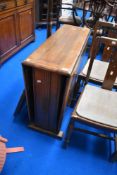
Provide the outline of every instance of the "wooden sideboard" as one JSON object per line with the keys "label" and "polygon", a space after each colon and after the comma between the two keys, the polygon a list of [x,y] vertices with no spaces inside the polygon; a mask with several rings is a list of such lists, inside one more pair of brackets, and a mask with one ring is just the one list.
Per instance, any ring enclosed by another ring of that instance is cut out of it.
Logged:
{"label": "wooden sideboard", "polygon": [[0,0],[0,65],[7,59],[27,44],[35,39],[34,28],[34,0]]}
{"label": "wooden sideboard", "polygon": [[25,88],[27,103],[30,122],[30,127],[59,137],[61,135],[60,128],[63,116],[63,113],[70,95],[72,91],[73,93],[74,84],[79,66],[83,52],[87,43],[88,38],[90,33],[89,29],[77,27],[69,25],[65,25],[61,28],[54,34],[42,45],[28,58],[23,62],[23,68],[25,83]]}

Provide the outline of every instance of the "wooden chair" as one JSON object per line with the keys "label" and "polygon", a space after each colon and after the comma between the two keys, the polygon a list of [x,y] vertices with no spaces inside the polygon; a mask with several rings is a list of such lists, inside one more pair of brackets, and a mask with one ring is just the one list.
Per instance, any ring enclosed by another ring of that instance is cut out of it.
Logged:
{"label": "wooden chair", "polygon": [[[78,16],[77,11],[74,5],[69,3],[58,3],[57,10],[57,21],[56,28],[57,30],[60,26],[60,24],[67,24],[71,25],[80,26],[82,23],[82,21],[80,17]],[[71,15],[67,16],[62,16],[62,10],[67,10],[71,12]]]}
{"label": "wooden chair", "polygon": [[108,10],[110,11],[109,12],[108,19],[107,20],[112,22],[113,21],[117,22],[117,0],[108,0],[110,1],[106,0],[105,0],[107,3],[109,8],[109,10],[107,7],[107,12],[108,14]]}
{"label": "wooden chair", "polygon": [[[89,81],[94,83],[97,84],[101,85],[104,79],[108,65],[109,65],[109,60],[112,54],[112,47],[108,47],[108,46],[106,43],[105,46],[103,44],[103,48],[102,59],[100,60],[95,59],[94,62],[93,66],[90,68],[91,73],[89,79]],[[93,48],[94,50],[96,37],[100,35],[112,37],[110,38],[117,38],[117,24],[109,22],[98,21],[95,26],[94,31],[92,44],[90,52],[90,56],[91,55]],[[79,94],[79,90],[81,86],[81,81],[83,85],[84,84],[86,80],[87,71],[89,66],[90,61],[92,61],[89,55],[89,58],[86,64],[81,72],[79,73],[76,85],[74,92],[74,97],[73,97],[75,101],[76,95],[78,92]],[[114,87],[117,88],[117,79],[114,84]],[[97,52],[98,52],[100,47],[98,47]]]}
{"label": "wooden chair", "polygon": [[[108,21],[113,10],[113,4],[108,2],[108,0],[86,0],[84,1],[83,14],[83,25],[85,25],[89,28],[93,29],[95,25],[98,20],[102,19],[106,21]],[[90,14],[89,18],[86,18],[87,11],[88,13],[90,10]]]}
{"label": "wooden chair", "polygon": [[[113,85],[117,77],[117,39],[115,39],[104,37],[97,37],[96,40],[95,46],[92,51],[91,55],[92,63],[90,60],[89,68],[88,68],[86,84],[84,89],[78,101],[74,111],[71,117],[67,131],[67,132],[64,144],[65,144],[65,147],[69,142],[70,137],[73,130],[77,130],[86,133],[90,134],[114,141],[116,146],[115,152],[111,155],[111,160],[113,161],[117,160],[117,138],[116,134],[117,130],[117,93],[116,91],[112,91]],[[107,44],[108,44],[108,47],[112,47],[113,51],[110,61],[108,65],[106,74],[101,88],[96,86],[89,85],[88,83],[91,71],[92,64],[94,64],[94,60],[97,53],[97,49],[100,43]],[[112,136],[110,136],[91,131],[89,131],[79,128],[75,128],[74,126],[75,122],[79,122],[93,127],[94,128],[102,129],[108,131],[109,135],[111,133],[115,134]]]}
{"label": "wooden chair", "polygon": [[[101,0],[85,0],[83,10],[83,24],[92,29],[93,29],[93,28],[97,21],[101,18],[103,18],[104,14],[103,16],[103,12],[106,6],[106,2]],[[90,11],[91,12],[89,18],[86,18],[87,11],[88,12]]]}

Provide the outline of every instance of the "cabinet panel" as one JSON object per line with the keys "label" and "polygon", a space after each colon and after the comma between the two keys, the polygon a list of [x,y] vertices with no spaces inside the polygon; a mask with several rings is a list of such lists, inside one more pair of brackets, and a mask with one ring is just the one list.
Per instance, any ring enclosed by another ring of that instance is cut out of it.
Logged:
{"label": "cabinet panel", "polygon": [[49,112],[48,110],[49,115],[48,124],[49,130],[57,133],[58,131],[58,123],[59,119],[58,110],[60,97],[61,87],[61,76],[58,74],[51,72],[51,76],[50,89],[50,95],[49,108]]}
{"label": "cabinet panel", "polygon": [[17,37],[16,22],[16,16],[15,14],[11,14],[11,15],[1,18],[0,19],[0,56],[3,56],[14,49],[16,46],[17,48]]}
{"label": "cabinet panel", "polygon": [[32,9],[30,9],[23,11],[19,12],[18,16],[19,18],[19,26],[20,38],[21,42],[23,42],[27,39],[33,35],[34,28],[33,30],[34,27],[33,24],[34,26],[33,21],[33,13]]}
{"label": "cabinet panel", "polygon": [[34,118],[36,124],[45,129],[49,128],[48,127],[48,117],[49,111],[48,113],[49,109],[49,100],[50,96],[49,92],[50,80],[50,73],[42,70],[41,72],[41,70],[39,71],[35,69],[34,72],[34,96],[35,106],[34,104],[35,108],[35,120]]}
{"label": "cabinet panel", "polygon": [[42,70],[39,70],[35,69],[33,74],[34,80],[33,85],[34,83],[34,88],[33,92],[34,92],[35,113],[34,117],[35,115],[34,123],[35,123],[42,128],[51,131],[57,132],[58,112],[59,101],[60,93],[60,83],[61,85],[60,75],[50,72]]}
{"label": "cabinet panel", "polygon": [[0,65],[7,59],[19,50],[32,41],[34,41],[35,36],[34,31],[34,0],[0,0]]}

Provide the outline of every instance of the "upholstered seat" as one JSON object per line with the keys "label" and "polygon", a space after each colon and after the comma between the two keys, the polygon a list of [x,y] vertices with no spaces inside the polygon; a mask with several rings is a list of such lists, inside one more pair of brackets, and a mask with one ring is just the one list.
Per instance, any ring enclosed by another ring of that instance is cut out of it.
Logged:
{"label": "upholstered seat", "polygon": [[[95,81],[103,82],[104,80],[104,76],[105,78],[106,73],[109,63],[107,62],[102,61],[98,60],[95,59],[93,64],[90,76],[90,80],[91,79]],[[91,59],[89,59],[86,64],[84,68],[81,73],[81,75],[86,76],[90,60]],[[117,78],[114,85],[116,85],[117,87]]]}
{"label": "upholstered seat", "polygon": [[76,25],[80,26],[82,23],[82,21],[80,17],[79,16],[75,16],[75,20],[73,19],[73,15],[69,15],[71,16],[61,16],[59,19],[60,22],[66,24],[64,23],[69,24],[70,24],[74,25],[75,23],[76,20]]}
{"label": "upholstered seat", "polygon": [[80,99],[78,104],[76,108],[76,112],[80,117],[88,119],[90,123],[90,120],[96,122],[100,124],[100,123],[106,126],[116,127],[116,131],[117,129],[117,92],[107,90],[97,87],[89,85],[86,85],[84,91],[82,95],[82,98]]}
{"label": "upholstered seat", "polygon": [[58,3],[57,18],[56,28],[57,30],[60,26],[60,24],[67,24],[71,25],[80,26],[82,24],[82,20],[78,15],[78,10],[74,5],[74,1],[72,0],[68,2],[63,0],[62,3]]}
{"label": "upholstered seat", "polygon": [[[113,38],[105,37],[96,37],[94,43],[93,41],[94,46],[92,47],[91,58],[90,66],[86,65],[82,73],[86,73],[88,67],[88,72],[85,77],[86,77],[86,82],[83,91],[80,96],[78,100],[77,104],[71,116],[71,118],[68,126],[67,133],[65,139],[65,146],[68,144],[73,130],[79,131],[85,133],[111,140],[115,142],[115,150],[112,154],[110,158],[111,161],[117,161],[117,91],[113,90],[114,83],[117,79],[117,39]],[[107,48],[111,46],[113,53],[111,57],[109,56],[110,60],[109,63],[100,61],[96,59],[93,65],[94,66],[91,66],[96,56],[97,50],[99,51],[98,46],[99,48],[100,44],[106,45]],[[102,130],[108,130],[108,133],[101,133],[97,131],[93,131],[89,128],[88,130],[83,128],[76,127],[75,122],[79,122],[90,126],[98,129],[102,128]],[[92,77],[92,75],[97,79],[101,77],[102,82],[101,83],[101,87],[92,85],[92,84],[89,85],[88,83],[90,79],[88,78]],[[113,133],[112,137],[109,133]],[[92,69],[92,73],[91,72],[90,72]]]}

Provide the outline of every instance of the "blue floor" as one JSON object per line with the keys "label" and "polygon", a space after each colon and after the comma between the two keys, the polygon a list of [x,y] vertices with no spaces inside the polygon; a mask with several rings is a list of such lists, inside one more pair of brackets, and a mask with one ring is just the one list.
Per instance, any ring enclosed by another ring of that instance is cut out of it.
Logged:
{"label": "blue floor", "polygon": [[[7,144],[8,147],[19,146],[24,146],[25,152],[12,154],[7,155],[7,159],[1,175],[63,175],[61,174],[68,175],[116,175],[117,173],[117,163],[110,163],[108,160],[109,143],[104,140],[100,138],[95,137],[74,132],[72,136],[71,141],[67,149],[63,149],[62,146],[63,141],[60,141],[30,129],[27,127],[28,119],[27,112],[25,108],[22,111],[17,118],[14,118],[13,113],[16,107],[19,98],[24,87],[22,70],[21,63],[24,60],[38,47],[45,41],[46,35],[46,30],[45,29],[41,30],[36,30],[36,41],[30,44],[16,54],[4,64],[0,69],[0,131],[1,135],[8,138],[9,142]],[[65,131],[69,120],[72,109],[67,107],[65,111],[63,124],[62,125],[62,130]],[[85,54],[83,60],[82,67],[86,59],[88,54]]]}

